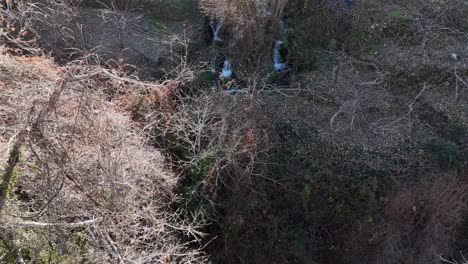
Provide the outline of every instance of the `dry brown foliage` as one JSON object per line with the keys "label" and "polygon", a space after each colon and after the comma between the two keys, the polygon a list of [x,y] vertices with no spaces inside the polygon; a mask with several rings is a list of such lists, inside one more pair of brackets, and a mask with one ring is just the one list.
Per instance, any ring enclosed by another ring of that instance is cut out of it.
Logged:
{"label": "dry brown foliage", "polygon": [[156,110],[149,113],[146,128],[155,130],[154,137],[161,143],[160,147],[178,155],[173,157],[172,163],[181,175],[187,175],[191,170],[201,178],[197,180],[191,179],[189,175],[184,178],[184,184],[190,188],[185,201],[188,207],[194,200],[203,200],[205,205],[195,209],[204,217],[213,217],[212,211],[216,211],[219,196],[223,196],[228,189],[236,197],[242,193],[247,194],[252,191],[253,181],[259,177],[265,177],[258,174],[262,159],[268,147],[267,126],[263,126],[259,123],[260,115],[255,96],[247,94],[227,95],[223,91],[209,94],[202,93],[195,96],[178,98],[178,107],[168,111],[162,111]]}
{"label": "dry brown foliage", "polygon": [[381,244],[382,252],[377,258],[376,263],[439,263],[441,254],[445,254],[450,256],[453,243],[458,235],[467,212],[468,190],[465,176],[447,175],[435,175],[431,180],[414,187],[408,187],[399,191],[393,196],[387,197],[385,204],[382,230],[384,237]]}
{"label": "dry brown foliage", "polygon": [[[159,85],[142,83],[137,80],[117,76],[112,72],[101,68],[77,64],[58,69],[47,59],[16,58],[9,55],[2,55],[0,77],[5,86],[1,91],[0,121],[2,143],[6,141],[19,131],[28,131],[22,145],[20,163],[16,166],[14,179],[9,184],[9,192],[6,204],[1,213],[2,241],[11,241],[9,248],[18,252],[42,252],[49,247],[41,240],[42,228],[46,228],[48,241],[57,247],[57,257],[68,256],[77,247],[66,238],[78,235],[84,237],[86,243],[70,261],[90,260],[103,263],[116,262],[144,263],[163,259],[181,262],[201,262],[205,260],[200,251],[188,249],[190,239],[185,243],[181,236],[198,240],[204,235],[199,230],[205,223],[194,217],[189,221],[182,216],[181,211],[171,212],[168,206],[177,198],[172,194],[177,178],[165,169],[164,160],[158,151],[147,145],[145,137],[132,129],[133,125],[128,116],[118,112],[116,107],[105,99],[104,87],[108,90],[115,84],[125,83],[137,89],[158,89]],[[10,143],[3,143],[2,154],[9,153]],[[28,253],[30,258],[40,260],[41,254]],[[38,63],[26,63],[33,59]],[[27,199],[18,199],[14,197],[27,197]]]}

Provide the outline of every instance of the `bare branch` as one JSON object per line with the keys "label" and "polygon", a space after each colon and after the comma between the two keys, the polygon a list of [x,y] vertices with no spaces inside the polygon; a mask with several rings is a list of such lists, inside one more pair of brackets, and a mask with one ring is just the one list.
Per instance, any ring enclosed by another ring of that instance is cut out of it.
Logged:
{"label": "bare branch", "polygon": [[13,140],[14,142],[11,150],[10,151],[9,156],[5,170],[2,176],[2,184],[0,190],[0,217],[1,215],[1,210],[5,204],[8,191],[12,177],[14,173],[14,170],[19,161],[20,150],[24,142],[27,135],[27,130],[22,130],[15,135]]}
{"label": "bare branch", "polygon": [[47,223],[43,222],[27,221],[22,222],[14,223],[14,225],[25,227],[38,228],[42,228],[57,227],[71,229],[75,228],[79,228],[95,224],[101,220],[100,218],[96,218],[98,219],[94,219],[83,221],[72,223]]}

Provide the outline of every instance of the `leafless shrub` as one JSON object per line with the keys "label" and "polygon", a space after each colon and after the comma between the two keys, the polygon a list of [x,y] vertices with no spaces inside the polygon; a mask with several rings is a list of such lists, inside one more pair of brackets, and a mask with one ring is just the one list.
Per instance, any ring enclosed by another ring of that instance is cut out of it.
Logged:
{"label": "leafless shrub", "polygon": [[[244,94],[230,95],[223,92],[203,93],[191,98],[178,98],[178,106],[171,111],[149,113],[149,123],[148,128],[156,128],[155,137],[162,139],[162,147],[180,155],[173,160],[173,164],[177,164],[177,170],[187,175],[186,184],[191,191],[186,193],[188,197],[185,202],[189,203],[194,199],[202,199],[209,204],[207,210],[213,210],[221,190],[228,188],[238,193],[250,191],[253,178],[257,175],[261,158],[268,146],[268,141],[266,137],[266,127],[261,128],[259,123],[260,115],[253,95]],[[210,216],[209,212],[199,212],[206,216]],[[196,177],[195,181],[189,177]]]}
{"label": "leafless shrub", "polygon": [[[3,127],[10,122],[10,126],[1,136],[8,137],[26,126],[28,132],[22,139],[21,158],[15,168],[15,179],[5,183],[5,178],[1,185],[8,187],[7,199],[1,214],[1,226],[9,231],[1,234],[2,241],[12,241],[11,249],[42,253],[49,246],[43,241],[41,228],[48,227],[46,239],[56,247],[57,256],[68,256],[79,249],[67,237],[81,236],[87,241],[81,247],[79,256],[74,256],[76,263],[83,259],[101,262],[142,263],[158,261],[202,262],[206,259],[200,251],[188,249],[192,240],[198,241],[205,235],[199,231],[204,224],[203,220],[193,217],[189,221],[183,211],[173,212],[168,208],[176,198],[172,192],[177,179],[164,169],[163,159],[158,151],[148,146],[144,137],[133,132],[129,118],[117,112],[112,104],[104,100],[105,96],[100,86],[124,83],[138,89],[157,89],[158,85],[116,75],[111,71],[97,67],[75,64],[63,69],[67,74],[57,79],[53,69],[49,72],[41,72],[40,68],[13,58],[4,57],[2,66],[9,81],[6,88],[0,91],[4,103],[0,109],[0,123]],[[20,73],[29,68],[30,72],[27,80]],[[53,92],[49,100],[47,94],[52,86]],[[5,115],[6,111],[14,111],[14,116]],[[28,199],[11,199],[15,196],[28,197]],[[190,239],[183,243],[182,235]]]}
{"label": "leafless shrub", "polygon": [[[72,60],[85,58],[88,64],[112,65],[111,67],[125,67],[127,71],[137,71],[142,78],[150,79],[155,76],[162,77],[165,73],[160,64],[164,61],[166,68],[178,65],[178,61],[172,62],[173,57],[179,50],[183,53],[184,45],[180,44],[186,39],[194,39],[194,30],[186,29],[190,33],[178,32],[165,36],[157,32],[142,12],[130,12],[134,9],[123,11],[118,7],[111,5],[95,9],[81,7],[79,2],[67,1],[43,0],[45,1],[21,1],[15,9],[2,11],[4,19],[0,28],[5,40],[9,40],[12,47],[29,52],[33,50],[39,53],[41,52],[35,48],[40,47],[53,55],[58,62],[64,64]],[[135,64],[139,67],[131,67]]]}
{"label": "leafless shrub", "polygon": [[468,260],[463,253],[464,252],[460,252],[460,261],[458,261],[454,258],[453,257],[450,259],[445,258],[442,256],[440,256],[440,260],[444,263],[453,264],[464,264],[468,263]]}
{"label": "leafless shrub", "polygon": [[383,250],[376,263],[439,263],[439,255],[444,254],[450,254],[450,250],[460,226],[463,221],[463,216],[466,212],[466,203],[468,196],[468,189],[462,176],[450,175],[438,175],[431,181],[416,187],[405,188],[386,200],[384,224],[383,228],[384,236],[381,246]]}
{"label": "leafless shrub", "polygon": [[0,41],[4,44],[8,45],[13,48],[17,49],[16,52],[20,53],[24,51],[37,54],[40,51],[34,48],[37,41],[37,32],[33,29],[34,21],[32,17],[40,16],[42,14],[39,9],[37,4],[25,3],[21,1],[16,4],[14,9],[10,8],[0,10]]}
{"label": "leafless shrub", "polygon": [[230,20],[234,22],[251,24],[256,19],[262,18],[263,19],[281,19],[284,14],[285,7],[288,3],[288,0],[257,0],[252,2],[223,0],[200,0],[200,6],[201,10],[212,19],[225,20]]}

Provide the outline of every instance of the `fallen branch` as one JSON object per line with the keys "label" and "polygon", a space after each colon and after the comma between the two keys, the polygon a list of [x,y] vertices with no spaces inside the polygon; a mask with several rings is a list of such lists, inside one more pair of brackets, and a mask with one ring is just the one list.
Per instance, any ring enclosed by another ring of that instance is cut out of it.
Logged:
{"label": "fallen branch", "polygon": [[23,227],[39,228],[43,228],[56,227],[73,229],[74,228],[79,228],[87,226],[92,225],[100,221],[99,217],[98,219],[95,219],[78,222],[72,223],[48,223],[31,221],[27,221],[15,223],[13,224],[15,225]]}
{"label": "fallen branch", "polygon": [[[413,100],[408,106],[408,111],[402,116],[395,120],[394,120],[388,124],[384,125],[379,128],[384,129],[394,126],[407,118],[411,118],[412,115],[414,111],[414,108],[419,99],[424,93],[428,88],[427,84],[425,82],[423,86],[423,87],[416,97]],[[371,124],[371,126],[376,126],[382,119],[379,120]]]}
{"label": "fallen branch", "polygon": [[[114,74],[110,71],[105,69],[100,68],[96,70],[96,71],[81,75],[74,76],[70,76],[70,81],[74,81],[75,82],[90,79],[88,78],[93,78],[101,75],[105,76],[110,79],[125,83],[133,84],[135,85],[152,88],[159,85],[154,83],[149,82],[145,82],[130,78],[121,77]],[[163,84],[160,85],[164,85],[164,82]]]}
{"label": "fallen branch", "polygon": [[118,248],[115,246],[112,240],[107,232],[105,232],[104,235],[105,238],[109,245],[110,245],[113,255],[117,257],[119,261],[119,264],[125,264],[125,263],[119,252]]}

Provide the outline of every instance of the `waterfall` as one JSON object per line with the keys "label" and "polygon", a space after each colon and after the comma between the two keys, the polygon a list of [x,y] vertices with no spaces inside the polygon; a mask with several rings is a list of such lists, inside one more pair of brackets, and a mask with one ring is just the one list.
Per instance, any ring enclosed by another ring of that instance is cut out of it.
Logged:
{"label": "waterfall", "polygon": [[[274,70],[277,72],[281,72],[285,70],[286,70],[287,66],[286,64],[282,62],[282,60],[280,52],[281,47],[284,43],[284,42],[280,40],[276,40],[274,48],[273,53]],[[284,36],[287,32],[287,28],[283,20],[280,20],[279,25],[280,33],[281,37],[285,37]]]}
{"label": "waterfall", "polygon": [[230,63],[228,59],[226,58],[224,62],[222,70],[220,76],[221,78],[226,80],[231,79],[232,75],[232,68]]}
{"label": "waterfall", "polygon": [[275,43],[273,58],[274,64],[274,68],[276,72],[280,72],[285,70],[287,67],[287,65],[286,64],[281,62],[282,58],[281,59],[280,49],[283,44],[284,44],[283,41],[279,40]]}
{"label": "waterfall", "polygon": [[209,24],[213,32],[213,43],[218,42],[223,42],[223,41],[219,36],[219,32],[222,26],[222,23],[215,23],[212,19]]}
{"label": "waterfall", "polygon": [[[223,42],[219,35],[220,30],[222,26],[222,22],[215,22],[214,20],[210,20],[209,25],[211,27],[213,36],[212,45],[213,43],[213,48],[216,49],[216,43],[219,42]],[[221,75],[222,79],[223,78],[229,79],[232,74],[232,72],[229,61],[226,60],[224,63],[224,66]],[[216,61],[216,56],[215,54],[213,59],[212,57],[212,62],[210,68],[211,73],[215,76],[217,72]],[[227,61],[227,65],[226,66],[226,61]]]}

